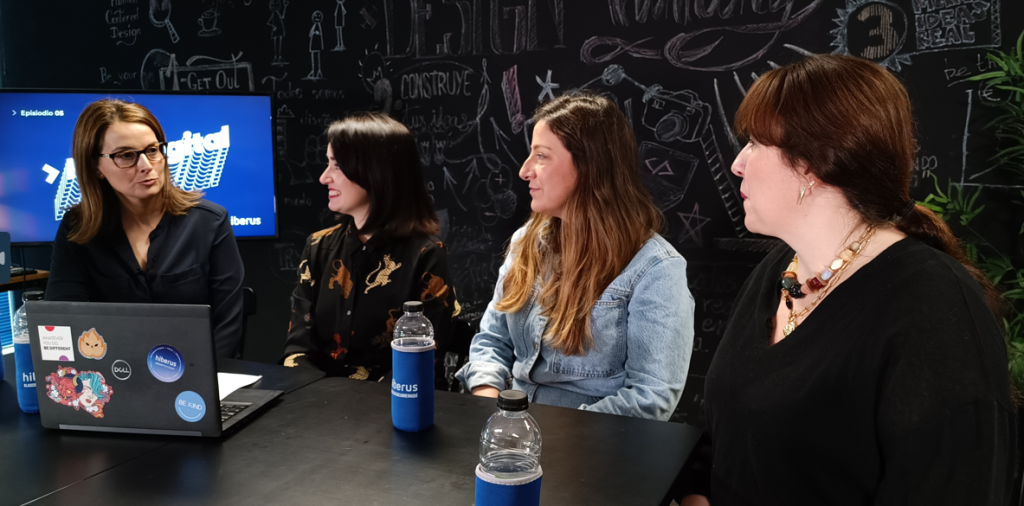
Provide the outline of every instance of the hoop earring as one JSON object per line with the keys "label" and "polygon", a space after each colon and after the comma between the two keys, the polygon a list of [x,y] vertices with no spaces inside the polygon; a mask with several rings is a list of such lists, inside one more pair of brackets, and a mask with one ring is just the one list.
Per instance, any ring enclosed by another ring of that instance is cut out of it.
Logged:
{"label": "hoop earring", "polygon": [[813,181],[808,185],[801,185],[800,192],[798,200],[798,205],[801,205],[807,191],[811,190],[814,185],[817,181]]}

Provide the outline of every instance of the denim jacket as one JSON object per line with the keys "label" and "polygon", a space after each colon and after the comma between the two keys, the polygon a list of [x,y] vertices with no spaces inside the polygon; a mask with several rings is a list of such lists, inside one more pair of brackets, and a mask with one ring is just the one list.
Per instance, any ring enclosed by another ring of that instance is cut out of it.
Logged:
{"label": "denim jacket", "polygon": [[[501,267],[493,298],[481,319],[479,332],[472,341],[469,360],[455,376],[469,389],[486,384],[504,391],[510,379],[512,388],[526,392],[531,402],[644,418],[667,420],[675,408],[683,390],[691,356],[694,333],[693,320],[695,303],[687,287],[685,259],[662,237],[654,234],[600,296],[590,316],[594,347],[584,356],[567,356],[554,349],[542,338],[547,322],[536,299],[539,286],[526,304],[514,314],[497,311],[494,307],[502,297],[503,281],[514,255],[510,253]],[[521,238],[525,229],[520,229],[512,238],[513,243]]]}

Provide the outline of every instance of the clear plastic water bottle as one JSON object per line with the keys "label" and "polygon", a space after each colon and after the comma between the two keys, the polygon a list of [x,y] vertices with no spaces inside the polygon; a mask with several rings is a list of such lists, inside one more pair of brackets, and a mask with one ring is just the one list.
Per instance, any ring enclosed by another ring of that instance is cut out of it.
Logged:
{"label": "clear plastic water bottle", "polygon": [[[26,413],[37,413],[39,409],[35,377],[30,346],[28,325],[25,305],[23,304],[16,312],[12,326],[12,336],[14,345],[16,369],[15,374],[15,383],[20,407]],[[43,292],[39,291],[23,292],[22,301],[43,300]]]}
{"label": "clear plastic water bottle", "polygon": [[423,303],[418,301],[410,301],[403,304],[404,315],[396,321],[393,333],[394,339],[405,338],[426,338],[433,339],[434,334],[432,325],[430,321],[423,313]]}
{"label": "clear plastic water bottle", "polygon": [[542,442],[541,432],[536,421],[527,411],[529,402],[525,393],[517,390],[505,390],[500,393],[497,400],[498,411],[491,416],[481,432],[480,461],[483,471],[497,478],[504,479],[515,479],[530,475],[538,471]]}

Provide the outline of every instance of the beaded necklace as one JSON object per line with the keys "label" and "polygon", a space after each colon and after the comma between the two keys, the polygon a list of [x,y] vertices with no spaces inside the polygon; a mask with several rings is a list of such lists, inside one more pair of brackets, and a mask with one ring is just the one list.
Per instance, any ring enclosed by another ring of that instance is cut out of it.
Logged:
{"label": "beaded necklace", "polygon": [[[806,284],[802,285],[797,281],[797,274],[799,262],[797,254],[792,260],[779,283],[780,290],[790,313],[786,324],[783,329],[784,336],[789,336],[798,326],[797,320],[808,314],[828,293],[839,281],[846,269],[857,259],[859,255],[868,244],[875,233],[875,227],[869,227],[860,237],[845,249],[824,269],[809,279]],[[792,298],[800,298],[818,291],[818,295],[810,305],[799,311],[794,311]]]}

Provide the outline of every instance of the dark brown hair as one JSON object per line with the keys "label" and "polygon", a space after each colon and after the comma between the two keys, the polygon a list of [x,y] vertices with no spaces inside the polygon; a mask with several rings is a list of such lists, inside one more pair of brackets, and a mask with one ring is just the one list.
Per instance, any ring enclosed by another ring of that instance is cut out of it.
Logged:
{"label": "dark brown hair", "polygon": [[946,223],[929,209],[917,204],[905,217],[899,213],[911,199],[909,194],[916,146],[912,109],[906,89],[896,77],[879,65],[864,59],[838,55],[818,55],[765,73],[751,87],[735,115],[735,129],[740,136],[756,139],[760,144],[778,147],[790,167],[804,166],[822,182],[841,191],[849,205],[870,224],[877,226],[894,225],[901,231],[951,256],[961,262],[984,289],[990,307],[999,320],[1003,312],[1000,295],[985,275],[971,264],[960,243]]}
{"label": "dark brown hair", "polygon": [[336,161],[346,178],[366,190],[371,205],[367,218],[359,234],[383,234],[398,237],[435,234],[439,233],[438,218],[429,198],[420,165],[419,157],[413,134],[401,123],[381,113],[359,113],[330,124],[326,133]]}
{"label": "dark brown hair", "polygon": [[[140,123],[150,127],[159,142],[166,142],[164,131],[154,115],[142,105],[117,99],[104,99],[89,104],[79,116],[74,130],[72,153],[76,169],[76,175],[81,193],[81,202],[73,207],[68,213],[70,227],[69,240],[80,244],[89,243],[103,228],[122,225],[113,218],[120,216],[120,202],[115,191],[105,179],[99,178],[99,157],[107,129],[116,122]],[[164,158],[163,183],[160,195],[166,212],[176,215],[182,215],[197,204],[202,195],[197,192],[187,192],[173,185],[170,178],[170,167]]]}
{"label": "dark brown hair", "polygon": [[539,298],[543,313],[550,318],[546,337],[553,347],[568,355],[583,355],[592,345],[590,318],[593,306],[603,292],[628,264],[649,238],[663,227],[664,217],[640,181],[637,143],[629,122],[615,104],[603,97],[588,93],[561,96],[539,107],[534,117],[535,122],[543,120],[570,153],[576,173],[576,184],[566,200],[564,219],[533,213],[523,237],[509,249],[516,256],[504,279],[502,300],[495,306],[502,312],[516,312],[528,301],[538,278],[545,273]]}

